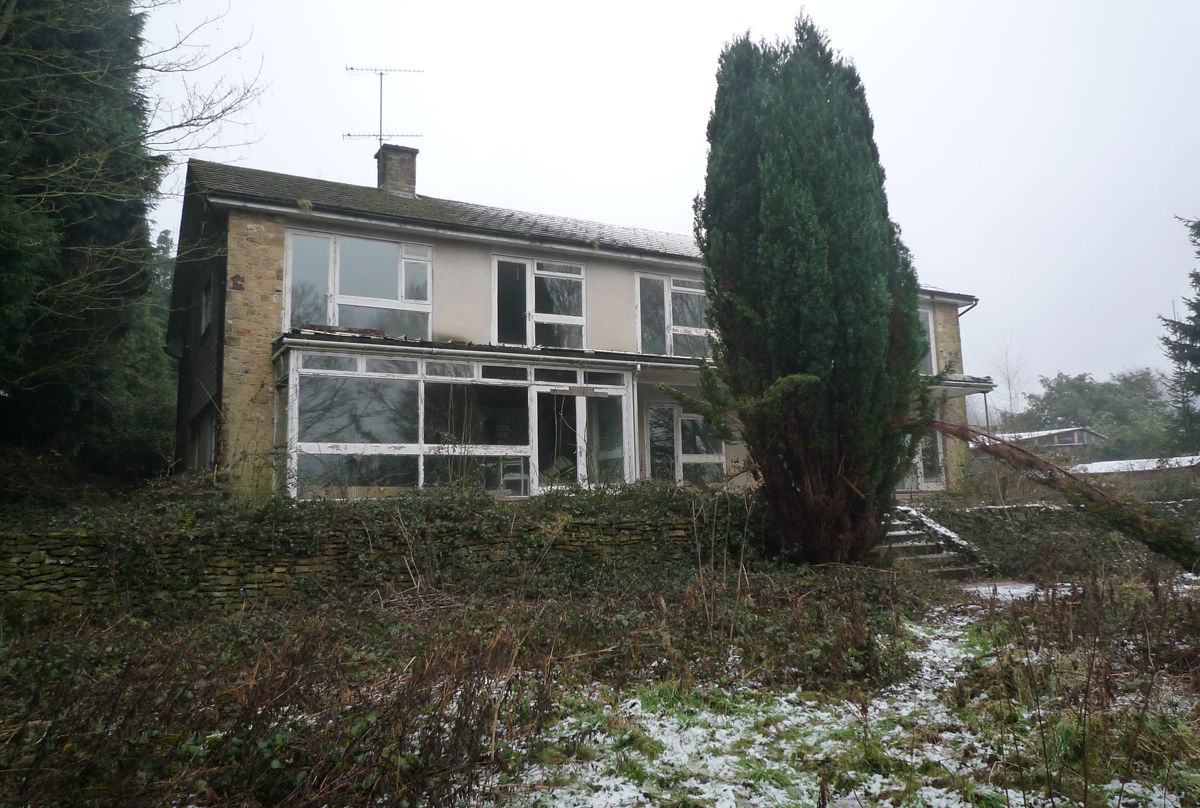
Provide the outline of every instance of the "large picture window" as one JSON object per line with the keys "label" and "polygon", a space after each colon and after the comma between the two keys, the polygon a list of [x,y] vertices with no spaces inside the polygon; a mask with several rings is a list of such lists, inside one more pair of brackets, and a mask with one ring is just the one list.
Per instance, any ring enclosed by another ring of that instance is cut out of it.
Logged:
{"label": "large picture window", "polygon": [[576,264],[497,257],[495,269],[496,289],[495,341],[502,344],[573,348],[584,348],[584,268]]}
{"label": "large picture window", "polygon": [[432,250],[430,246],[340,235],[293,232],[289,234],[288,325],[292,328],[333,325],[380,330],[389,336],[424,340],[430,337]]}
{"label": "large picture window", "polygon": [[707,320],[707,301],[702,280],[641,275],[638,279],[639,350],[643,353],[692,357],[707,357],[709,353],[709,338],[712,333]]}
{"label": "large picture window", "polygon": [[452,359],[428,359],[304,350],[284,354],[277,366],[287,381],[280,397],[288,461],[285,478],[288,491],[295,496],[352,498],[380,493],[398,487],[473,481],[496,493],[522,496],[563,485],[620,483],[633,478],[629,373],[604,370],[592,371]]}

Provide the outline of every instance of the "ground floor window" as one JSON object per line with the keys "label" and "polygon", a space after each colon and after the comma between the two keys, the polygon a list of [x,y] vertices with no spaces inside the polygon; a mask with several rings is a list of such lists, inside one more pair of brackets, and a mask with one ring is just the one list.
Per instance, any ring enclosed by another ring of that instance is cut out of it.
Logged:
{"label": "ground floor window", "polygon": [[683,412],[681,407],[673,405],[654,405],[647,408],[647,435],[649,476],[654,479],[679,483],[686,482],[701,488],[721,480],[725,473],[725,453],[723,441],[700,415]]}
{"label": "ground floor window", "polygon": [[934,434],[921,437],[911,471],[902,483],[902,490],[918,491],[941,490],[945,487],[945,478],[942,439],[940,435]]}
{"label": "ground floor window", "polygon": [[190,441],[188,462],[191,470],[204,471],[212,469],[216,463],[219,440],[219,418],[215,407],[210,404],[205,406],[193,419],[189,431]]}
{"label": "ground floor window", "polygon": [[348,354],[322,351],[294,351],[281,354],[279,376],[288,382],[277,398],[286,427],[277,431],[287,463],[282,485],[292,496],[349,498],[382,494],[398,488],[472,481],[497,494],[522,496],[565,485],[592,485],[625,482],[633,478],[631,373],[623,370],[588,370],[494,362]]}

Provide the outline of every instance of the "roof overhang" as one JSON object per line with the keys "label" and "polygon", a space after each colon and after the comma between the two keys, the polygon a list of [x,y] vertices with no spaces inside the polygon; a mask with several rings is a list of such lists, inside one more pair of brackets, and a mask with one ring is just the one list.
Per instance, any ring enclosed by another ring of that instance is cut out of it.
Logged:
{"label": "roof overhang", "polygon": [[620,352],[555,348],[483,345],[474,343],[414,340],[332,331],[328,332],[305,329],[296,329],[277,337],[272,346],[272,359],[289,350],[307,349],[328,351],[345,350],[383,354],[425,355],[466,360],[510,361],[551,365],[568,365],[582,367],[635,369],[639,367],[697,371],[695,359]]}
{"label": "roof overhang", "polygon": [[995,386],[990,377],[978,377],[961,374],[947,374],[942,376],[936,384],[931,385],[931,390],[934,394],[947,398],[958,398],[973,394],[987,393],[993,390]]}

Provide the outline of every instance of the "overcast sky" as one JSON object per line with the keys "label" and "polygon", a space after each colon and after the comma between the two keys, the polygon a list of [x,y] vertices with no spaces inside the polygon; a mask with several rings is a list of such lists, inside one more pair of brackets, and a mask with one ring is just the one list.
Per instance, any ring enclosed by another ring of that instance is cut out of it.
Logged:
{"label": "overcast sky", "polygon": [[[1200,218],[1200,4],[1192,0],[1131,2],[869,2],[865,0],[811,0],[803,7],[861,73],[875,124],[892,214],[914,254],[921,284],[978,296],[981,304],[962,319],[966,373],[1015,379],[1023,392],[1038,392],[1037,376],[1090,372],[1098,378],[1141,366],[1165,367],[1157,318],[1188,292],[1187,271],[1198,265],[1176,216]],[[684,233],[691,232],[691,200],[704,187],[706,120],[712,105],[718,56],[725,42],[742,31],[767,40],[789,36],[800,5],[770,0],[728,2],[455,2],[238,0],[195,40],[218,50],[246,42],[197,81],[258,75],[263,96],[199,158],[364,185],[375,183],[375,139],[343,139],[343,133],[378,131],[379,78],[346,71],[346,67],[421,69],[384,78],[384,132],[422,135],[387,140],[419,148],[418,194]],[[216,3],[185,0],[152,12],[145,36],[155,45],[212,14]],[[178,229],[178,199],[167,196],[158,210],[159,228]],[[177,193],[182,179],[176,172],[163,189]]]}

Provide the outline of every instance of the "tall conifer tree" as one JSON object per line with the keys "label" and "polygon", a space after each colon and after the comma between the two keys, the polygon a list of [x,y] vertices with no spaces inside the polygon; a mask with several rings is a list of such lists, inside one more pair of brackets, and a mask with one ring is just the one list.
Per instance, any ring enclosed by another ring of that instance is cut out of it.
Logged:
{"label": "tall conifer tree", "polygon": [[[1182,449],[1189,451],[1196,449],[1198,445],[1196,433],[1195,416],[1192,405],[1195,397],[1200,396],[1200,269],[1189,272],[1189,281],[1194,293],[1193,297],[1183,299],[1187,314],[1179,320],[1160,317],[1167,330],[1162,339],[1166,352],[1174,367],[1170,384],[1172,398],[1179,413],[1183,444]],[[1189,232],[1189,240],[1200,259],[1200,220],[1182,220]]]}
{"label": "tall conifer tree", "polygon": [[916,280],[909,255],[889,217],[872,122],[858,73],[832,51],[825,37],[808,18],[800,18],[793,42],[770,44],[739,37],[721,54],[715,103],[708,127],[709,153],[705,191],[696,204],[696,234],[706,260],[711,319],[717,329],[716,374],[708,377],[705,391],[733,406],[758,473],[783,556],[800,561],[860,561],[881,540],[896,486],[910,468],[914,446],[906,426],[923,396],[918,366],[925,346],[916,317]]}
{"label": "tall conifer tree", "polygon": [[147,107],[139,72],[142,22],[129,0],[18,0],[4,4],[0,39],[0,441],[39,443],[72,424],[88,401],[99,398],[101,356],[128,323],[127,304],[145,291],[150,281],[151,255],[146,214],[166,161],[147,150]]}

